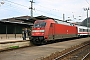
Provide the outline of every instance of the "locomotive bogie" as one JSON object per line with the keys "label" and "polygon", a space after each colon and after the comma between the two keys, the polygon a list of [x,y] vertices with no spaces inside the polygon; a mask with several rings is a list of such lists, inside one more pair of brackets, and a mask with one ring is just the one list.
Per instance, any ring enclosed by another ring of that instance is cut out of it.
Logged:
{"label": "locomotive bogie", "polygon": [[30,42],[37,45],[44,44],[46,44],[46,42],[43,36],[32,36]]}

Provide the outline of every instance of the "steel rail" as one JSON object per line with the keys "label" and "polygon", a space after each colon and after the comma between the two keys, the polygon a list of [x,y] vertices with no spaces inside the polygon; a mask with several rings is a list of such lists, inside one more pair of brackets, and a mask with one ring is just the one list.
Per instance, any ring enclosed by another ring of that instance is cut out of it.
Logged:
{"label": "steel rail", "polygon": [[66,53],[52,60],[57,60],[73,52],[89,44],[89,43],[86,44],[77,48]]}
{"label": "steel rail", "polygon": [[90,53],[90,52],[84,56],[81,60],[84,60]]}

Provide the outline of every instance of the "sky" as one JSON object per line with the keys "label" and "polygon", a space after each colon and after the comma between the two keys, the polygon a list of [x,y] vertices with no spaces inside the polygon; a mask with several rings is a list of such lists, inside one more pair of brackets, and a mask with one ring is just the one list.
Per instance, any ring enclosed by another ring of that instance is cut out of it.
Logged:
{"label": "sky", "polygon": [[[42,16],[46,16],[58,19],[63,20],[63,15],[64,13],[65,20],[71,20],[71,22],[80,22],[87,18],[87,11],[84,11],[84,8],[88,8],[89,7],[90,8],[90,0],[32,0],[34,1],[33,6],[33,15],[34,17],[44,15]],[[29,9],[31,6],[30,0],[0,0],[0,20],[3,19],[12,18],[13,17],[26,16],[30,16],[31,15],[30,11],[32,10]],[[90,10],[88,12],[89,18],[90,16]]]}

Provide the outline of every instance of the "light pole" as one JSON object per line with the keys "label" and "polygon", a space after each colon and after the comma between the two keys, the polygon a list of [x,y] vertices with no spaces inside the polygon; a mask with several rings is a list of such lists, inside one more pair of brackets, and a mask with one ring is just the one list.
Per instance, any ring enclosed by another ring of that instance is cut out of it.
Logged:
{"label": "light pole", "polygon": [[[84,8],[84,11],[87,11],[87,33],[88,31],[88,10],[90,10],[89,6],[88,8]],[[89,36],[89,33],[88,34]]]}
{"label": "light pole", "polygon": [[28,9],[31,9],[31,19],[33,16],[33,3],[36,3],[32,1],[34,0],[29,1],[31,2],[31,8]]}
{"label": "light pole", "polygon": [[65,21],[65,14],[63,14],[63,21]]}
{"label": "light pole", "polygon": [[81,20],[81,16],[79,16],[79,20]]}

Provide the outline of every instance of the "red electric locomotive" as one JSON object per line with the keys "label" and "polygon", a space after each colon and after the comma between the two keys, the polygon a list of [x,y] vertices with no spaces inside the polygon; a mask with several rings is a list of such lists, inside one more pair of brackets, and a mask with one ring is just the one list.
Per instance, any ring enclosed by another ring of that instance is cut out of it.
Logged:
{"label": "red electric locomotive", "polygon": [[67,38],[76,37],[78,32],[77,33],[77,29],[76,26],[75,26],[70,23],[64,22],[65,21],[60,21],[52,19],[47,19],[43,20],[37,20],[34,22],[34,26],[32,28],[31,36],[31,40],[30,41],[35,44],[42,44],[47,42],[48,41],[58,39],[62,39]]}

